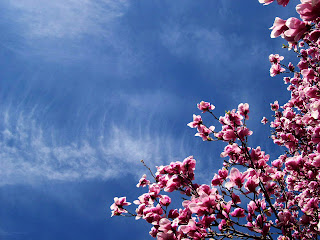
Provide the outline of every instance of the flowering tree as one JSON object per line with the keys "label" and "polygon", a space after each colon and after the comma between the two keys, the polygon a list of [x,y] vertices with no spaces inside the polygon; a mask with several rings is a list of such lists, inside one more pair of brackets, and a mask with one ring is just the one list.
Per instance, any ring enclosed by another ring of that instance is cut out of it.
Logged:
{"label": "flowering tree", "polygon": [[[134,201],[137,206],[135,213],[130,213],[125,207],[132,204],[126,201],[126,197],[115,198],[111,207],[112,215],[132,215],[137,219],[141,218],[153,225],[150,232],[151,236],[161,240],[186,239],[275,239],[279,240],[300,239],[318,239],[320,233],[320,98],[320,0],[303,0],[295,7],[302,20],[292,17],[284,21],[277,17],[272,27],[271,38],[280,36],[288,42],[284,47],[296,53],[300,60],[296,67],[291,63],[282,64],[283,57],[273,53],[269,57],[271,65],[270,76],[288,73],[292,76],[283,77],[292,98],[280,108],[277,101],[271,104],[271,108],[274,112],[274,119],[270,124],[273,129],[272,138],[275,144],[286,147],[286,153],[269,162],[269,157],[260,147],[254,148],[248,146],[248,137],[253,133],[246,127],[246,122],[249,118],[249,105],[241,103],[238,108],[227,112],[224,116],[217,117],[214,112],[215,107],[210,103],[202,101],[198,106],[202,113],[209,114],[223,127],[218,132],[214,126],[206,126],[200,115],[193,115],[193,121],[187,125],[197,130],[196,136],[200,137],[205,141],[223,141],[227,143],[220,157],[225,158],[222,168],[212,177],[211,186],[194,183],[194,173],[196,161],[191,155],[181,162],[173,162],[166,166],[157,167],[157,172],[152,174],[153,182],[147,179],[145,174],[140,180],[136,187],[147,187],[147,191]],[[163,192],[179,191],[183,196],[182,209],[170,208],[171,198]],[[290,0],[277,0],[278,4],[286,6]],[[275,0],[258,0],[267,6]],[[265,124],[269,121],[264,117],[261,122]]]}

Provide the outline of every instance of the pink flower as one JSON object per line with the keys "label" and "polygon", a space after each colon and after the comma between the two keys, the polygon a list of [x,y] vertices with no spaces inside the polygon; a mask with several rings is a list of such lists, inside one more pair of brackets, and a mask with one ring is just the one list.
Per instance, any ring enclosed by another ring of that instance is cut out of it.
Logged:
{"label": "pink flower", "polygon": [[116,197],[114,198],[114,202],[110,207],[111,211],[112,209],[112,215],[110,216],[120,215],[127,212],[128,211],[124,209],[123,206],[127,206],[132,204],[130,202],[126,202],[126,197],[119,197],[121,198]]}
{"label": "pink flower", "polygon": [[149,185],[149,192],[150,196],[154,198],[158,197],[158,196],[160,192],[160,188],[158,184],[156,183],[152,183],[154,184]]}
{"label": "pink flower", "polygon": [[280,236],[276,239],[279,240],[289,240],[289,237],[284,236]]}
{"label": "pink flower", "polygon": [[320,167],[320,155],[316,155],[318,156],[314,157],[312,164],[312,165],[316,167]]}
{"label": "pink flower", "polygon": [[249,128],[244,127],[240,127],[239,129],[238,127],[237,134],[240,140],[244,140],[245,137],[248,136],[252,135],[253,132],[248,129]]}
{"label": "pink flower", "polygon": [[229,214],[233,217],[235,217],[240,218],[245,217],[244,211],[245,213],[244,209],[240,208],[237,208],[232,212]]}
{"label": "pink flower", "polygon": [[273,64],[270,69],[270,76],[273,77],[285,71],[285,69],[280,66],[282,65],[278,64]]}
{"label": "pink flower", "polygon": [[278,4],[283,6],[284,7],[288,5],[286,4],[288,4],[290,0],[277,0]]}
{"label": "pink flower", "polygon": [[259,187],[259,179],[258,177],[254,175],[254,176],[249,177],[245,185],[245,188],[250,192],[256,192],[256,190],[255,190],[258,185]]}
{"label": "pink flower", "polygon": [[270,63],[275,64],[280,63],[280,60],[281,62],[284,58],[285,57],[278,55],[280,54],[277,54],[273,55],[275,54],[271,54],[270,53],[269,58]]}
{"label": "pink flower", "polygon": [[218,227],[218,228],[221,232],[226,224],[227,226],[227,223],[225,219],[222,219],[219,224]]}
{"label": "pink flower", "polygon": [[194,156],[190,156],[186,158],[185,158],[181,165],[181,170],[183,173],[184,174],[193,173],[195,169],[196,164],[196,160],[192,157]]}
{"label": "pink flower", "polygon": [[249,119],[248,113],[250,112],[249,109],[249,104],[247,103],[240,103],[238,106],[238,111],[240,114],[241,115],[245,117],[245,119]]}
{"label": "pink flower", "polygon": [[237,145],[239,144],[234,143],[232,144],[228,144],[224,149],[224,150],[220,155],[222,158],[228,156],[231,158],[235,155],[239,155],[241,152],[241,150],[239,146]]}
{"label": "pink flower", "polygon": [[215,174],[211,182],[212,186],[217,186],[222,184],[224,180],[225,179],[221,178],[218,174]]}
{"label": "pink flower", "polygon": [[309,38],[310,41],[317,42],[320,37],[320,30],[315,30],[311,32],[308,38]]}
{"label": "pink flower", "polygon": [[236,193],[232,193],[231,198],[233,203],[236,204],[240,204],[241,202],[240,196],[235,194]]}
{"label": "pink flower", "polygon": [[186,234],[190,232],[191,231],[196,231],[197,229],[195,221],[192,219],[190,219],[187,225],[182,225],[180,228],[181,231]]}
{"label": "pink flower", "polygon": [[287,159],[285,165],[287,170],[291,171],[295,170],[293,171],[299,171],[299,170],[302,166],[304,161],[303,160],[301,156],[296,156],[298,157],[292,157]]}
{"label": "pink flower", "polygon": [[227,129],[223,131],[223,140],[227,141],[234,140],[237,138],[237,137],[233,129]]}
{"label": "pink flower", "polygon": [[[166,218],[162,218],[159,222],[159,226],[158,231],[160,231],[166,234],[169,233],[169,234],[172,233],[172,229],[171,222],[170,220]],[[165,239],[167,239],[166,237]]]}
{"label": "pink flower", "polygon": [[215,128],[214,126],[210,126],[208,129],[207,127],[203,125],[199,125],[198,127],[198,131],[200,131],[194,135],[197,136],[198,136],[202,138],[204,142],[205,141],[212,141],[212,138],[208,135],[214,132]]}
{"label": "pink flower", "polygon": [[286,20],[284,20],[278,17],[276,17],[273,25],[270,29],[272,29],[271,36],[270,34],[271,38],[275,38],[283,34],[284,32],[284,31],[288,30],[288,27],[286,25]]}
{"label": "pink flower", "polygon": [[201,101],[199,104],[197,104],[198,109],[203,111],[204,112],[211,110],[214,110],[215,108],[216,107],[208,102]]}
{"label": "pink flower", "polygon": [[[277,3],[280,5],[284,6],[284,7],[288,5],[286,4],[288,4],[290,0],[277,0]],[[270,4],[271,3],[275,1],[273,0],[259,0],[259,3],[266,5]]]}
{"label": "pink flower", "polygon": [[166,195],[162,195],[159,202],[162,206],[169,206],[171,202],[171,198],[170,197]]}
{"label": "pink flower", "polygon": [[301,0],[301,4],[297,5],[296,8],[297,13],[301,14],[300,15],[300,18],[304,20],[305,21],[312,21],[316,19],[316,18],[320,16],[320,1],[318,0]]}
{"label": "pink flower", "polygon": [[225,184],[225,186],[227,189],[231,189],[232,187],[236,186],[240,188],[242,187],[246,177],[247,173],[242,174],[237,168],[232,168],[228,177],[230,181],[229,182]]}
{"label": "pink flower", "polygon": [[305,94],[309,97],[312,98],[320,98],[320,92],[317,87],[313,86],[314,87],[308,87],[304,89]]}
{"label": "pink flower", "polygon": [[314,119],[318,119],[320,114],[319,112],[320,110],[320,102],[319,100],[314,102],[310,105],[310,109],[311,115]]}
{"label": "pink flower", "polygon": [[301,70],[301,73],[306,80],[311,81],[315,78],[316,74],[314,70],[309,68],[307,69],[305,69]]}
{"label": "pink flower", "polygon": [[179,213],[177,209],[171,209],[168,214],[168,218],[173,218],[171,219],[176,218],[179,216]]}
{"label": "pink flower", "polygon": [[261,123],[265,124],[268,123],[268,119],[265,117],[263,117],[261,121]]}
{"label": "pink flower", "polygon": [[275,1],[273,0],[259,0],[259,3],[266,5],[270,4],[271,3]]}
{"label": "pink flower", "polygon": [[140,179],[138,184],[135,186],[140,187],[144,187],[150,184],[150,181],[146,179],[146,174],[144,174],[141,179]]}
{"label": "pink flower", "polygon": [[249,213],[254,214],[255,210],[259,208],[258,207],[257,205],[254,201],[250,201],[248,205],[247,203],[247,208]]}
{"label": "pink flower", "polygon": [[298,19],[293,17],[292,17],[288,19],[287,18],[286,25],[288,28],[288,30],[284,31],[283,35],[285,39],[289,42],[295,42],[299,41],[307,30],[306,24]]}
{"label": "pink flower", "polygon": [[[289,70],[293,72],[295,68],[291,62],[289,62],[288,67]],[[288,83],[288,81],[284,81],[287,83]]]}
{"label": "pink flower", "polygon": [[194,128],[200,126],[202,123],[202,119],[200,115],[197,115],[193,114],[193,122],[188,123],[187,126],[192,127],[190,128]]}
{"label": "pink flower", "polygon": [[276,101],[272,104],[270,104],[271,108],[272,111],[276,111],[279,110],[279,105],[278,101]]}
{"label": "pink flower", "polygon": [[225,168],[221,169],[218,171],[219,176],[224,179],[226,179],[228,175],[228,170]]}

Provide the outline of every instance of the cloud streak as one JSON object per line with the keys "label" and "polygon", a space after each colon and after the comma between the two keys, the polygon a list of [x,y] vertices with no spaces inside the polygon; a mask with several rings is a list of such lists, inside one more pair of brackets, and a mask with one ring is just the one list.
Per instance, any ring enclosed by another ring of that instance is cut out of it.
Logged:
{"label": "cloud streak", "polygon": [[63,61],[68,63],[86,59],[95,60],[97,57],[101,59],[102,53],[108,53],[109,58],[103,60],[110,61],[110,53],[116,52],[118,56],[121,49],[126,48],[128,43],[120,36],[119,27],[121,18],[125,15],[130,6],[127,0],[57,0],[53,1],[47,0],[18,0],[16,1],[10,1],[0,4],[5,10],[1,23],[8,27],[8,35],[0,40],[3,47],[19,55],[33,59],[39,57],[51,61]]}
{"label": "cloud streak", "polygon": [[[105,180],[115,178],[129,174],[141,175],[145,170],[140,162],[141,158],[145,160],[149,166],[160,165],[174,160],[177,155],[185,157],[183,148],[177,143],[175,138],[163,132],[159,132],[159,128],[151,124],[152,117],[143,121],[125,121],[126,124],[105,118],[101,118],[100,124],[94,127],[88,127],[72,140],[68,140],[52,127],[43,125],[44,118],[39,116],[41,111],[36,108],[27,113],[19,108],[15,111],[9,107],[1,108],[0,131],[0,185],[13,184],[34,184],[38,182],[50,180],[61,181],[83,181],[91,179]],[[137,118],[142,118],[146,113],[132,110]],[[137,108],[141,107],[142,100],[147,96],[142,96],[141,100],[136,100]],[[134,119],[130,111],[125,118]],[[74,128],[81,128],[76,122]],[[137,97],[131,96],[132,99]]]}
{"label": "cloud streak", "polygon": [[10,1],[9,4],[14,14],[15,13],[20,13],[16,15],[16,21],[23,26],[24,32],[25,35],[30,38],[72,38],[81,36],[87,34],[101,34],[112,21],[122,16],[128,7],[128,2],[124,0],[102,0],[98,1],[90,0],[57,0],[53,1],[31,0],[18,0],[16,1]]}

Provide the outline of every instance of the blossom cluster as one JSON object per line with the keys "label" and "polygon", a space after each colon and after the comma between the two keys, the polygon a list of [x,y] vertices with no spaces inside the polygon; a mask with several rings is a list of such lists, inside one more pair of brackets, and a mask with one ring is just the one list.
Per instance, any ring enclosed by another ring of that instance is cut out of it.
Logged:
{"label": "blossom cluster", "polygon": [[[112,215],[131,215],[138,219],[143,219],[152,225],[150,235],[160,240],[213,239],[271,239],[284,240],[299,239],[308,240],[317,239],[320,235],[320,70],[320,0],[302,0],[295,8],[301,19],[293,18],[286,20],[276,18],[271,30],[271,37],[281,37],[288,42],[287,48],[295,53],[300,58],[296,68],[292,63],[282,64],[284,58],[277,54],[270,54],[269,59],[271,64],[270,75],[291,74],[283,78],[291,97],[282,107],[277,100],[269,105],[274,113],[274,120],[270,122],[272,133],[271,138],[275,144],[283,147],[284,153],[274,160],[259,147],[249,147],[248,138],[253,132],[247,127],[246,122],[249,118],[249,103],[240,103],[237,108],[226,112],[224,116],[216,117],[215,106],[208,102],[201,101],[197,106],[202,113],[211,115],[216,122],[216,126],[207,127],[200,115],[193,115],[193,121],[186,125],[197,130],[196,136],[201,137],[203,141],[223,141],[226,145],[221,153],[223,160],[223,167],[211,178],[211,185],[195,183],[195,171],[196,161],[191,155],[181,162],[172,162],[166,166],[159,166],[156,173],[151,175],[150,179],[143,175],[136,187],[146,187],[146,192],[133,202],[137,207],[134,214],[125,208],[130,205],[125,197],[115,198],[111,207]],[[181,208],[177,208],[169,194],[176,191],[182,194]],[[278,4],[286,6],[290,0],[277,0]],[[258,0],[266,6],[275,0]],[[269,121],[264,117],[261,122],[266,125]],[[219,125],[222,130],[217,130]]]}

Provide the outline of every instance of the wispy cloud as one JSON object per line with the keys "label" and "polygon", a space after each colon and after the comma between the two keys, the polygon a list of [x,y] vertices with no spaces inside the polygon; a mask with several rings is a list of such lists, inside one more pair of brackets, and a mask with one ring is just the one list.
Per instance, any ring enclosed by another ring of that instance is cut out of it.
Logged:
{"label": "wispy cloud", "polygon": [[[163,164],[175,160],[174,156],[185,156],[179,141],[166,132],[161,132],[158,127],[150,124],[151,118],[140,121],[133,119],[142,117],[146,114],[138,111],[145,97],[140,100],[136,99],[136,103],[131,108],[136,109],[135,114],[125,117],[133,120],[123,122],[101,117],[100,125],[79,134],[78,137],[68,142],[64,136],[59,136],[59,132],[52,127],[48,127],[43,124],[43,118],[39,117],[39,109],[35,109],[29,113],[19,109],[15,111],[8,107],[1,111],[0,128],[0,185],[8,184],[29,183],[34,184],[43,180],[74,181],[81,181],[91,179],[105,179],[116,178],[128,174],[139,175],[146,171],[139,160],[144,159],[150,167]],[[161,100],[156,97],[154,101]],[[137,98],[132,95],[131,99]],[[153,108],[149,105],[148,110]]]}
{"label": "wispy cloud", "polygon": [[128,2],[125,0],[59,0],[52,1],[48,0],[18,0],[16,1],[10,1],[11,10],[16,13],[15,20],[23,27],[24,33],[27,37],[34,38],[50,37],[51,38],[72,38],[90,34],[101,34],[110,25],[113,20],[123,15],[128,7]]}
{"label": "wispy cloud", "polygon": [[[127,0],[51,0],[18,0],[16,1],[10,1],[0,4],[6,11],[1,21],[5,26],[9,26],[8,36],[1,39],[1,45],[6,48],[20,55],[33,59],[40,57],[52,61],[59,61],[66,60],[69,62],[77,60],[90,59],[94,59],[98,58],[102,61],[109,61],[111,52],[120,55],[120,49],[127,49],[127,41],[120,36],[119,27],[121,17],[127,12],[130,5]],[[101,60],[102,52],[108,53],[109,58]]]}

